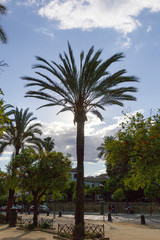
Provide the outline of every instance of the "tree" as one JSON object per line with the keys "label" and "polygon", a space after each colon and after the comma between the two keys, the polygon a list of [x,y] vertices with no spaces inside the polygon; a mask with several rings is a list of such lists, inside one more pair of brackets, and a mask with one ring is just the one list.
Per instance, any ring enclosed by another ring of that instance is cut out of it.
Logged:
{"label": "tree", "polygon": [[75,221],[74,238],[79,240],[84,239],[84,126],[87,119],[87,113],[90,112],[94,114],[102,120],[103,118],[99,110],[97,109],[104,110],[106,105],[116,105],[123,106],[123,101],[128,100],[136,100],[136,98],[127,92],[135,92],[138,90],[134,87],[119,87],[118,84],[129,82],[138,82],[137,78],[134,76],[125,76],[126,71],[125,68],[113,74],[108,73],[108,68],[111,64],[120,60],[124,57],[123,53],[119,53],[114,55],[106,61],[101,61],[100,56],[103,50],[99,50],[94,53],[94,47],[91,47],[85,58],[84,55],[84,51],[81,52],[80,57],[80,69],[77,69],[72,49],[68,42],[68,46],[69,56],[64,51],[64,55],[59,55],[62,64],[58,64],[53,61],[50,63],[42,57],[35,57],[41,64],[35,64],[33,68],[41,70],[45,72],[36,71],[37,77],[31,77],[25,76],[21,78],[27,81],[26,87],[37,87],[40,89],[34,90],[30,90],[26,93],[25,97],[37,98],[48,102],[40,107],[56,106],[57,105],[62,107],[60,112],[71,111],[74,116],[74,121],[77,125],[76,152],[77,152],[77,180]]}
{"label": "tree", "polygon": [[[42,124],[38,123],[33,123],[34,120],[36,120],[36,117],[33,117],[33,113],[28,111],[30,110],[28,108],[24,110],[20,108],[20,111],[17,107],[9,112],[11,117],[12,115],[12,119],[6,123],[5,127],[5,131],[0,138],[0,153],[2,154],[7,147],[12,146],[14,150],[14,155],[18,155],[20,152],[20,150],[26,146],[31,144],[35,145],[37,143],[38,145],[38,139],[35,134],[41,135],[42,133],[40,128]],[[7,220],[9,216],[10,207],[11,209],[12,205],[12,204],[14,196],[14,186],[13,181],[12,181],[9,188],[9,195],[7,209]],[[11,169],[10,176],[13,180],[14,179],[16,165]]]}
{"label": "tree", "polygon": [[[0,25],[0,41],[1,39],[2,43],[6,43],[7,41],[7,37],[2,27]],[[6,7],[1,4],[0,5],[0,15],[5,15],[7,11]]]}
{"label": "tree", "polygon": [[[137,191],[137,194],[142,194],[142,190],[144,190],[145,194],[151,195],[150,190],[151,188],[156,189],[160,186],[160,163],[159,161],[160,157],[160,110],[158,113],[146,119],[142,113],[138,113],[134,116],[126,116],[126,121],[122,123],[122,128],[116,135],[116,139],[112,142],[106,142],[106,149],[109,150],[106,154],[107,172],[109,177],[115,180],[117,188],[121,188],[130,194],[129,190]],[[155,197],[155,193],[159,191],[154,190],[154,199]],[[159,197],[157,193],[157,198]]]}
{"label": "tree", "polygon": [[54,141],[55,140],[50,137],[46,137],[48,138],[44,138],[42,144],[45,150],[49,152],[51,152],[53,149],[55,145]]}
{"label": "tree", "polygon": [[[9,112],[5,111],[10,107],[12,106],[10,105],[6,105],[5,106],[4,101],[2,97],[0,100],[0,137],[1,137],[5,129],[5,126],[8,121],[8,116]],[[0,95],[3,96],[3,93],[1,89],[0,90]]]}
{"label": "tree", "polygon": [[105,153],[107,153],[106,147],[105,146],[107,141],[111,141],[115,139],[114,138],[113,136],[105,136],[103,139],[103,143],[96,149],[99,151],[100,151],[98,155],[98,158],[100,158],[104,157]]}
{"label": "tree", "polygon": [[18,166],[17,171],[17,177],[19,184],[20,188],[24,191],[31,192],[33,196],[34,210],[34,216],[33,218],[34,226],[37,227],[37,223],[38,205],[41,199],[45,194],[50,193],[54,191],[59,191],[64,189],[69,178],[69,172],[71,169],[71,162],[67,155],[66,157],[60,152],[45,152],[41,151],[40,153],[36,153],[33,149],[23,149],[21,153],[16,156],[14,160]]}
{"label": "tree", "polygon": [[128,176],[125,180],[125,185],[135,190],[139,188],[143,189],[148,185],[154,184],[159,186],[160,182],[160,161],[159,163],[160,155],[160,111],[158,110],[157,114],[147,118],[146,119],[142,113],[137,113],[136,116],[132,116],[126,124],[124,124],[124,133],[121,133],[122,139],[124,135],[129,136],[132,141],[132,147],[130,151],[130,162],[129,160],[130,170]]}

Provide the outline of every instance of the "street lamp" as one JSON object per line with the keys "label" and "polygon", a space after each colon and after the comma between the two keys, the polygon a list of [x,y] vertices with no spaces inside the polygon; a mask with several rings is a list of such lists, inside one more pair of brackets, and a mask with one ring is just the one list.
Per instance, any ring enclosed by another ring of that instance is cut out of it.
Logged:
{"label": "street lamp", "polygon": [[104,184],[100,183],[102,184],[99,184],[99,185],[101,192],[101,210],[100,214],[103,215],[104,215],[104,205],[103,194]]}

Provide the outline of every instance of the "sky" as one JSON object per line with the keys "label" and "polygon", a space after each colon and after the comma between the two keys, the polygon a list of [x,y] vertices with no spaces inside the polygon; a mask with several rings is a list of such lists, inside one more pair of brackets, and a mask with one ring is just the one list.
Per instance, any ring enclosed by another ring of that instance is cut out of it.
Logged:
{"label": "sky", "polygon": [[[103,137],[113,135],[118,131],[120,123],[123,121],[123,112],[133,114],[137,111],[143,112],[145,116],[149,116],[150,112],[156,112],[159,107],[160,73],[159,75],[160,63],[160,0],[56,0],[0,0],[0,2],[8,8],[7,15],[0,17],[0,24],[6,32],[8,39],[8,43],[3,45],[0,41],[0,60],[3,60],[9,65],[0,71],[0,86],[4,93],[4,99],[6,103],[25,109],[29,107],[30,110],[43,126],[43,137],[51,136],[55,141],[55,151],[72,154],[73,167],[76,167],[76,125],[73,124],[73,117],[71,113],[67,112],[57,115],[59,107],[36,109],[43,104],[41,100],[30,98],[24,98],[25,92],[28,90],[24,87],[25,83],[20,77],[27,76],[35,76],[32,67],[36,62],[35,56],[39,56],[44,58],[49,61],[54,61],[60,64],[59,53],[67,52],[67,40],[71,45],[78,65],[79,55],[83,49],[86,53],[92,45],[95,50],[103,49],[101,57],[104,61],[116,53],[121,52],[125,53],[125,58],[121,61],[112,65],[109,70],[113,73],[118,70],[125,68],[128,75],[136,75],[139,79],[139,83],[133,84],[138,88],[138,92],[133,95],[138,99],[132,102],[124,102],[124,107],[114,106],[107,106],[105,111],[102,112],[104,119],[102,122],[94,116],[90,114],[88,116],[88,121],[85,126],[85,176],[94,176],[105,173],[106,169],[105,165],[105,161],[97,158],[98,153],[97,149],[103,141]],[[5,149],[4,153],[0,158],[0,169],[5,170],[13,149]]]}

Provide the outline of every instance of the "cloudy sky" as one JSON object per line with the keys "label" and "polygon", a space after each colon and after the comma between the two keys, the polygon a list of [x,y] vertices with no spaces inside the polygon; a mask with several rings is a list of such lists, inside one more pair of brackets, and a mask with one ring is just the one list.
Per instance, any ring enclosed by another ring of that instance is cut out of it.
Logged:
{"label": "cloudy sky", "polygon": [[[159,106],[160,77],[159,71],[160,65],[160,0],[62,0],[0,0],[8,9],[7,15],[1,18],[0,22],[8,37],[8,41],[7,45],[0,43],[0,60],[4,60],[9,65],[0,72],[0,79],[1,87],[5,94],[4,98],[6,102],[24,109],[28,107],[43,125],[43,131],[44,137],[50,136],[55,139],[55,146],[56,150],[71,154],[74,165],[76,167],[75,148],[76,127],[73,123],[73,117],[71,113],[63,113],[56,115],[59,110],[59,107],[35,110],[43,103],[39,100],[24,98],[26,90],[24,87],[25,82],[21,80],[21,77],[26,75],[33,76],[32,65],[36,63],[35,56],[40,56],[47,59],[48,61],[53,60],[59,63],[59,59],[58,54],[67,51],[67,40],[71,44],[77,63],[81,50],[87,52],[93,44],[96,50],[103,49],[102,56],[104,60],[110,57],[117,52],[124,52],[125,57],[122,61],[110,67],[110,71],[113,72],[126,67],[128,74],[137,76],[141,82],[136,84],[139,92],[134,95],[138,98],[136,102],[125,102],[124,108],[115,106],[107,107],[103,114],[104,120],[102,123],[92,115],[88,115],[88,122],[85,128],[85,175],[96,175],[105,172],[105,163],[97,158],[98,151],[96,149],[103,142],[103,137],[112,135],[117,131],[119,124],[123,118],[122,111],[129,112],[142,111],[148,116],[151,110],[156,111]],[[4,170],[6,165],[9,160],[12,149],[8,149],[0,159],[0,167]]]}

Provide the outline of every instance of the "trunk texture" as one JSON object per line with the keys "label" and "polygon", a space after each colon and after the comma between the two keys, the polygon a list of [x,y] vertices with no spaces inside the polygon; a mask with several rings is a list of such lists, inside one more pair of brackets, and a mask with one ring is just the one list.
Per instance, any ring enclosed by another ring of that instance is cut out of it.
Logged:
{"label": "trunk texture", "polygon": [[84,238],[84,162],[84,120],[81,116],[77,122],[77,180],[76,197],[76,201],[75,220],[75,227],[73,235],[73,239],[76,240],[83,240]]}
{"label": "trunk texture", "polygon": [[14,193],[16,192],[12,189],[9,189],[9,193],[7,206],[6,221],[9,222],[9,218],[10,210],[12,207],[13,202],[14,198]]}
{"label": "trunk texture", "polygon": [[[13,203],[15,190],[10,188],[9,191],[8,201],[7,206],[6,220],[8,223],[9,219],[10,210],[12,207],[12,205]],[[20,147],[19,146],[15,148],[15,155],[18,155],[19,153]],[[14,173],[15,167],[14,165],[12,174],[16,174]]]}
{"label": "trunk texture", "polygon": [[34,193],[34,201],[33,199],[34,207],[34,212],[33,221],[34,227],[37,227],[38,217],[38,204],[37,197],[37,193]]}

